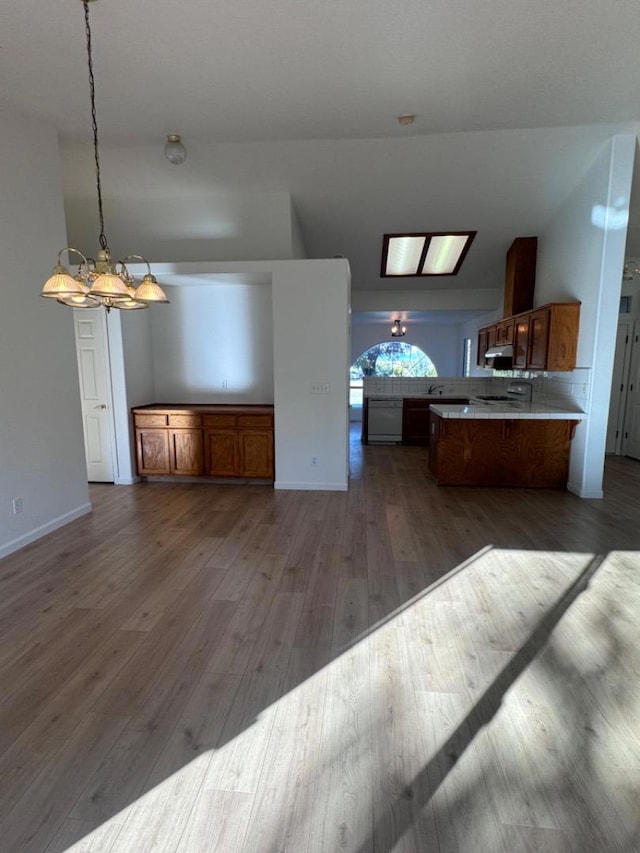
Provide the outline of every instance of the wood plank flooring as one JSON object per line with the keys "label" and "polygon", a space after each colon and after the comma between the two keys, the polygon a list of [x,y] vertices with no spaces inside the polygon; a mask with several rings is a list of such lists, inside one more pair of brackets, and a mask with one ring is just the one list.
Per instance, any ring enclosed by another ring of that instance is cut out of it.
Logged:
{"label": "wood plank flooring", "polygon": [[640,463],[620,458],[608,459],[604,501],[582,501],[566,491],[437,488],[428,472],[425,448],[363,447],[353,432],[350,492],[277,492],[263,486],[145,483],[129,487],[91,485],[93,512],[0,562],[0,845],[4,853],[411,853],[639,853],[640,833]]}

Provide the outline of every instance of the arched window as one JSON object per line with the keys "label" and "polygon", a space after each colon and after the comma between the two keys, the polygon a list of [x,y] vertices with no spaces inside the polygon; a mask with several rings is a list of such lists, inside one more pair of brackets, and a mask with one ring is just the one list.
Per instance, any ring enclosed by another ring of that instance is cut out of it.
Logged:
{"label": "arched window", "polygon": [[437,377],[437,371],[431,359],[419,348],[410,344],[396,341],[386,341],[374,345],[365,351],[355,360],[350,369],[350,406],[362,406],[362,381],[364,376],[397,377]]}

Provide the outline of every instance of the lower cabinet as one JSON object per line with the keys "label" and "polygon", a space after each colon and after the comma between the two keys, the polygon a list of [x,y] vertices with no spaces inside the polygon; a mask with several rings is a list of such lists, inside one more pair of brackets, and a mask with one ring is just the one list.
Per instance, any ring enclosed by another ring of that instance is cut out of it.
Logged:
{"label": "lower cabinet", "polygon": [[403,398],[402,445],[423,446],[429,445],[429,408],[431,404],[468,404],[468,397],[451,397],[439,396],[434,398]]}
{"label": "lower cabinet", "polygon": [[203,471],[203,449],[202,430],[194,429],[136,428],[136,442],[138,469],[139,475],[201,475]]}
{"label": "lower cabinet", "polygon": [[203,438],[201,429],[169,429],[169,446],[171,474],[197,476],[203,474]]}
{"label": "lower cabinet", "polygon": [[225,413],[204,416],[205,434],[205,473],[211,476],[270,479],[274,478],[273,435],[273,415],[261,414],[240,414]]}
{"label": "lower cabinet", "polygon": [[274,479],[274,455],[273,412],[271,407],[248,406],[236,407],[226,406],[195,406],[191,408],[143,407],[133,410],[136,440],[136,450],[138,474],[142,476],[163,475],[204,476],[265,479]]}
{"label": "lower cabinet", "polygon": [[171,470],[169,458],[169,434],[167,428],[136,428],[136,445],[137,467],[139,475],[170,474]]}
{"label": "lower cabinet", "polygon": [[568,480],[570,445],[578,421],[531,419],[465,419],[443,418],[432,413],[430,427],[429,466],[439,485],[511,486],[565,488]]}

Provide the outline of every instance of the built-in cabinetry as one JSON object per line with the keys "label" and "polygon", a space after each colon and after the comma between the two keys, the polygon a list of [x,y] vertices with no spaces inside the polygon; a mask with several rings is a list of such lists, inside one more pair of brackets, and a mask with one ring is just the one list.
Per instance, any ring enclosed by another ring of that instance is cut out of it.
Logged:
{"label": "built-in cabinetry", "polygon": [[576,361],[580,308],[580,302],[551,303],[512,317],[508,317],[489,326],[481,328],[478,333],[478,366],[492,366],[485,358],[485,351],[494,344],[504,344],[511,343],[513,347],[513,368],[552,371],[569,371],[575,369]]}
{"label": "built-in cabinetry", "polygon": [[274,479],[273,422],[273,406],[192,405],[169,406],[151,405],[133,409],[136,449],[137,470],[140,476],[169,475]]}
{"label": "built-in cabinetry", "polygon": [[429,444],[429,406],[435,402],[439,404],[463,404],[468,402],[468,397],[444,397],[440,396],[428,398],[403,398],[402,444],[409,445],[425,446]]}
{"label": "built-in cabinetry", "polygon": [[444,418],[431,411],[430,423],[429,466],[439,485],[548,487],[565,488],[567,483],[571,440],[578,421],[548,419],[466,419]]}
{"label": "built-in cabinetry", "polygon": [[[530,310],[533,305],[535,283],[537,250],[537,237],[521,237],[514,240],[507,253],[506,264],[503,316],[508,317]],[[508,342],[496,340],[497,344]]]}

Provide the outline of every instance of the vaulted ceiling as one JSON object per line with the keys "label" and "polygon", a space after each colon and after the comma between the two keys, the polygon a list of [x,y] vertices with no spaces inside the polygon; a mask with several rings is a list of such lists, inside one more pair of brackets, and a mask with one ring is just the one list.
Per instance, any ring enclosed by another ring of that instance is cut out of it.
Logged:
{"label": "vaulted ceiling", "polygon": [[[580,125],[612,123],[601,138],[630,122],[640,121],[640,17],[636,0],[537,0],[395,0],[267,0],[187,0],[101,0],[90,3],[101,143],[107,148],[163,144],[166,133],[180,131],[189,147],[191,168],[209,168],[206,152],[217,146],[216,164],[228,158],[233,181],[232,149],[260,144],[255,153],[273,173],[273,186],[291,192],[311,256],[345,255],[351,262],[356,290],[389,289],[379,278],[380,241],[384,231],[478,229],[478,236],[460,276],[446,285],[461,288],[486,287],[496,274],[512,237],[533,233],[588,167],[593,145],[581,144]],[[89,139],[88,101],[83,11],[81,0],[6,0],[0,14],[0,104],[42,117],[56,125],[64,148]],[[514,134],[502,157],[485,131],[512,130]],[[519,137],[521,129],[572,127],[573,133],[560,139],[551,132]],[[403,288],[443,287],[443,282],[403,282]],[[402,127],[395,118],[404,113],[416,114],[415,123]],[[248,180],[238,168],[238,186]]]}

